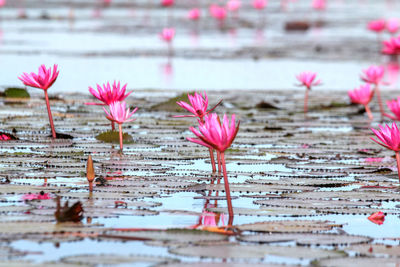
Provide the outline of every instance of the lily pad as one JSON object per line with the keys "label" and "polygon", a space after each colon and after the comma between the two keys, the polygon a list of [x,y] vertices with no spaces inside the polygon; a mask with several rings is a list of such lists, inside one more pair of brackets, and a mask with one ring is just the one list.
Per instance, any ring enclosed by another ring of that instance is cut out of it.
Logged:
{"label": "lily pad", "polygon": [[[104,132],[96,136],[96,139],[104,142],[109,143],[119,144],[119,132],[117,131],[106,131],[108,132]],[[123,133],[123,143],[125,144],[129,144],[133,143],[133,139],[132,136],[127,133]]]}
{"label": "lily pad", "polygon": [[30,98],[30,94],[28,93],[26,89],[22,88],[10,87],[11,88],[6,88],[4,92],[5,97],[10,98]]}
{"label": "lily pad", "polygon": [[342,227],[342,225],[329,221],[302,220],[283,220],[281,221],[268,221],[251,224],[237,225],[238,228],[243,231],[265,232],[274,233],[307,233],[332,230],[335,227]]}

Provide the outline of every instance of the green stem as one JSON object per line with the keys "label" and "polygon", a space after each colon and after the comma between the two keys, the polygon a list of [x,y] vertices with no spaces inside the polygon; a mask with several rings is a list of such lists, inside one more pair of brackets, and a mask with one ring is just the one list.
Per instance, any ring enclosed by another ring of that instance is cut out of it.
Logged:
{"label": "green stem", "polygon": [[224,179],[224,183],[227,201],[228,211],[229,215],[229,219],[228,226],[232,226],[234,214],[233,211],[231,198],[229,184],[226,169],[226,164],[224,154],[224,152],[221,152],[221,159],[223,170]]}

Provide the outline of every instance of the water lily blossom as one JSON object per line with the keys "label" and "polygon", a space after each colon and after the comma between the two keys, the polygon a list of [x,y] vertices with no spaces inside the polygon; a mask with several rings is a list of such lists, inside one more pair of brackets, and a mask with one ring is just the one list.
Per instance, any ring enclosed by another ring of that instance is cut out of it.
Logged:
{"label": "water lily blossom", "polygon": [[313,9],[318,10],[325,10],[326,8],[326,0],[313,0],[312,3],[312,5]]}
{"label": "water lily blossom", "polygon": [[229,0],[226,5],[227,10],[229,10],[231,12],[236,12],[241,8],[242,4],[240,0]]}
{"label": "water lily blossom", "polygon": [[132,111],[130,111],[129,107],[126,107],[126,103],[124,101],[120,102],[115,102],[110,104],[109,107],[110,111],[109,112],[103,107],[104,110],[106,114],[107,119],[111,121],[113,121],[118,124],[119,128],[120,148],[121,152],[123,149],[123,139],[122,124],[126,122],[131,122],[136,120],[131,118],[133,115],[138,109],[139,108],[136,108]]}
{"label": "water lily blossom", "polygon": [[86,175],[89,185],[89,192],[92,192],[93,190],[93,182],[95,177],[95,173],[94,169],[93,162],[91,155],[89,155],[88,158],[87,162]]}
{"label": "water lily blossom", "polygon": [[400,147],[400,132],[395,122],[393,122],[391,127],[388,125],[383,126],[379,125],[380,130],[376,130],[372,128],[371,129],[376,136],[380,141],[378,141],[371,137],[372,140],[382,146],[395,152],[398,171],[399,179],[400,182],[400,153],[399,155]]}
{"label": "water lily blossom", "polygon": [[394,99],[386,102],[388,107],[390,110],[394,115],[395,116],[390,115],[385,113],[385,116],[388,117],[393,120],[400,121],[400,97],[396,98],[398,99]]}
{"label": "water lily blossom", "polygon": [[371,31],[378,33],[379,33],[385,30],[386,26],[386,22],[385,19],[377,19],[379,20],[374,20],[369,22],[367,26],[367,28]]}
{"label": "water lily blossom", "polygon": [[268,0],[253,0],[252,4],[253,6],[253,8],[260,10],[265,9],[265,6],[266,8],[268,2],[266,1]]}
{"label": "water lily blossom", "polygon": [[365,82],[375,85],[375,89],[374,89],[377,95],[380,110],[382,118],[384,115],[384,110],[382,102],[382,100],[380,92],[379,85],[383,83],[384,73],[385,75],[385,70],[383,66],[370,66],[367,70],[363,70],[363,74],[361,74],[361,79]]}
{"label": "water lily blossom", "polygon": [[[204,93],[204,96],[196,92],[192,95],[188,94],[189,104],[183,101],[178,101],[177,104],[181,107],[192,113],[191,115],[177,115],[173,117],[198,117],[200,121],[200,122],[204,123],[204,116],[205,116],[215,109],[222,101],[221,99],[214,107],[207,111],[208,105],[208,97],[206,93]],[[213,150],[212,148],[209,148],[210,158],[213,172],[216,172],[216,167]]]}
{"label": "water lily blossom", "polygon": [[227,15],[226,9],[223,7],[219,6],[215,4],[211,4],[209,8],[209,11],[212,17],[220,21],[224,21]]}
{"label": "water lily blossom", "polygon": [[196,136],[196,138],[186,138],[190,141],[217,150],[218,158],[218,162],[222,165],[224,180],[225,189],[227,200],[228,209],[230,217],[233,217],[233,210],[231,200],[228,178],[227,177],[225,158],[224,154],[226,150],[230,147],[234,140],[238,132],[240,124],[240,120],[236,125],[235,119],[235,115],[233,114],[230,121],[225,114],[222,121],[222,124],[217,114],[212,113],[204,117],[204,123],[199,122],[199,131],[192,127],[189,128]]}
{"label": "water lily blossom", "polygon": [[304,113],[306,114],[308,111],[308,91],[314,86],[320,85],[321,83],[321,81],[320,80],[316,80],[317,73],[311,72],[303,72],[296,76],[297,80],[301,83],[300,86],[305,86],[306,88],[304,102]]}
{"label": "water lily blossom", "polygon": [[51,68],[46,69],[45,65],[41,65],[39,68],[38,74],[32,72],[30,73],[23,73],[19,78],[26,86],[30,86],[36,88],[42,89],[44,91],[49,120],[50,122],[52,137],[56,139],[56,134],[53,121],[47,90],[53,85],[59,75],[58,66],[56,63],[53,67],[53,71]]}
{"label": "water lily blossom", "polygon": [[45,193],[42,191],[39,193],[34,193],[24,194],[21,198],[21,199],[26,201],[37,200],[44,200],[51,199],[51,195],[49,193]]}
{"label": "water lily blossom", "polygon": [[189,10],[187,16],[188,19],[195,21],[199,20],[201,16],[201,12],[199,8],[192,8],[194,9]]}
{"label": "water lily blossom", "polygon": [[395,18],[391,18],[393,19],[388,19],[386,22],[386,28],[389,33],[394,34],[398,31],[400,27],[400,23],[399,19]]}
{"label": "water lily blossom", "polygon": [[164,41],[168,43],[172,42],[172,41],[175,36],[175,29],[173,28],[164,28],[161,33],[160,36],[160,38]]}
{"label": "water lily blossom", "polygon": [[350,98],[352,103],[365,105],[364,106],[370,120],[374,119],[373,118],[371,111],[368,105],[372,99],[374,94],[374,92],[371,88],[370,84],[364,84],[366,85],[361,85],[357,90],[357,88],[353,90],[348,91],[348,94]]}
{"label": "water lily blossom", "polygon": [[385,54],[393,56],[397,56],[400,55],[400,36],[396,37],[394,37],[389,39],[389,40],[383,42],[383,46],[382,53]]}
{"label": "water lily blossom", "polygon": [[174,0],[161,0],[161,5],[164,7],[170,7],[174,5]]}
{"label": "water lily blossom", "polygon": [[374,213],[368,217],[368,221],[369,220],[374,223],[380,225],[382,225],[384,222],[385,218],[385,214],[381,211]]}

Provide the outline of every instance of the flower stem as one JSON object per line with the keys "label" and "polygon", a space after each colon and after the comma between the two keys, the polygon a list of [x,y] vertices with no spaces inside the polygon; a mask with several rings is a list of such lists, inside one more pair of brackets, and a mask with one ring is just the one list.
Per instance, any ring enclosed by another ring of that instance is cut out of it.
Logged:
{"label": "flower stem", "polygon": [[212,171],[214,174],[216,171],[216,167],[214,155],[213,150],[212,148],[209,148],[210,158],[211,159]]}
{"label": "flower stem", "polygon": [[111,125],[112,131],[115,131],[115,122],[113,121],[111,121]]}
{"label": "flower stem", "polygon": [[370,120],[373,120],[373,116],[370,109],[368,105],[365,105],[365,109]]}
{"label": "flower stem", "polygon": [[308,105],[309,91],[308,93],[309,89],[307,88],[306,88],[304,100],[304,113],[306,114],[308,111]]}
{"label": "flower stem", "polygon": [[218,150],[217,152],[217,156],[218,166],[218,174],[221,174],[222,167],[221,164],[221,154]]}
{"label": "flower stem", "polygon": [[379,88],[378,84],[377,86],[376,84],[375,89],[377,96],[380,110],[381,114],[381,119],[383,119],[384,114],[384,110],[382,102],[381,94]]}
{"label": "flower stem", "polygon": [[89,182],[89,192],[93,192],[93,181],[91,182]]}
{"label": "flower stem", "polygon": [[51,128],[52,136],[53,139],[56,139],[56,134],[53,121],[51,110],[50,106],[49,99],[48,95],[47,90],[44,90],[46,103],[48,114],[50,124]]}
{"label": "flower stem", "polygon": [[399,151],[394,152],[396,153],[396,158],[398,171],[399,181],[400,183],[400,155]]}
{"label": "flower stem", "polygon": [[121,152],[123,149],[123,135],[122,128],[122,124],[118,124],[119,130],[119,134],[120,148]]}
{"label": "flower stem", "polygon": [[233,221],[234,214],[233,211],[231,198],[229,184],[227,176],[226,168],[226,164],[224,154],[225,153],[221,152],[221,160],[223,169],[224,181],[225,190],[226,194],[227,202],[229,217],[229,226],[231,226]]}

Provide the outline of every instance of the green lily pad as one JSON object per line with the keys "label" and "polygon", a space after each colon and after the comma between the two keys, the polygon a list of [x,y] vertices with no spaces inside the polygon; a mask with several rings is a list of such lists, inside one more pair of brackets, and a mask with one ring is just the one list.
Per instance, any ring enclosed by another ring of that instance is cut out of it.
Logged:
{"label": "green lily pad", "polygon": [[[119,132],[117,131],[106,131],[108,132],[104,132],[96,136],[96,139],[107,143],[114,143],[119,144]],[[132,136],[127,133],[123,133],[123,142],[124,144],[128,144],[133,143],[133,139]]]}
{"label": "green lily pad", "polygon": [[[176,112],[183,111],[183,109],[176,104],[176,102],[181,101],[189,102],[188,97],[187,98],[188,93],[183,93],[175,97],[169,99],[165,101],[152,106],[151,110],[161,111],[165,111]],[[193,94],[195,92],[189,92],[189,94]]]}
{"label": "green lily pad", "polygon": [[9,87],[11,88],[6,88],[4,92],[5,97],[12,98],[30,98],[30,96],[26,89],[22,88],[21,88]]}

